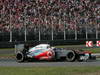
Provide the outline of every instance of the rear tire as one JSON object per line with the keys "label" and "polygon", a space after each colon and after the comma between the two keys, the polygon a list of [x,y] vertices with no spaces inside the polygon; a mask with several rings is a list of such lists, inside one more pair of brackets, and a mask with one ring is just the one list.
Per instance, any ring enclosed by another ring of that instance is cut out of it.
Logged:
{"label": "rear tire", "polygon": [[25,56],[22,52],[18,52],[16,55],[16,58],[17,62],[24,62],[25,60]]}
{"label": "rear tire", "polygon": [[69,62],[71,62],[75,61],[76,57],[76,53],[73,51],[69,51],[66,56],[66,60]]}

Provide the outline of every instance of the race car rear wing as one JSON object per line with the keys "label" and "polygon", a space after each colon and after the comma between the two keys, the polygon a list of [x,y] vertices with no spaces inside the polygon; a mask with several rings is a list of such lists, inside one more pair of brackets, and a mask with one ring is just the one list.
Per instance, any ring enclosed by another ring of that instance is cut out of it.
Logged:
{"label": "race car rear wing", "polygon": [[15,46],[15,55],[18,51],[22,51],[24,48],[24,44],[18,44],[16,45]]}

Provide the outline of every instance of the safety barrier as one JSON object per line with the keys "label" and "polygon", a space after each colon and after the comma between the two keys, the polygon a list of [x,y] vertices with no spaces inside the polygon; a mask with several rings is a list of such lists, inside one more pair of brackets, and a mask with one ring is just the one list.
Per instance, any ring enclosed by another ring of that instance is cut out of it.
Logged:
{"label": "safety barrier", "polygon": [[41,43],[47,43],[53,46],[56,45],[78,45],[85,44],[86,41],[88,41],[92,40],[94,44],[95,42],[96,44],[96,41],[100,40],[100,39],[95,40],[97,39],[92,39],[86,40],[82,39],[84,40],[50,40],[46,41],[48,40],[38,41],[36,40],[32,41],[28,41],[26,42],[22,41],[8,42],[0,42],[0,48],[14,48],[15,44],[29,44],[30,46],[34,46]]}

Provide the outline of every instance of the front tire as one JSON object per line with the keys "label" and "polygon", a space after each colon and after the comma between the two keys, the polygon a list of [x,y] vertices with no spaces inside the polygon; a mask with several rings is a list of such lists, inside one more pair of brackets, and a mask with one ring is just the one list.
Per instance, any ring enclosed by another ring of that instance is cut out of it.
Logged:
{"label": "front tire", "polygon": [[76,57],[76,53],[73,51],[69,51],[66,56],[66,60],[69,62],[71,62],[75,61]]}

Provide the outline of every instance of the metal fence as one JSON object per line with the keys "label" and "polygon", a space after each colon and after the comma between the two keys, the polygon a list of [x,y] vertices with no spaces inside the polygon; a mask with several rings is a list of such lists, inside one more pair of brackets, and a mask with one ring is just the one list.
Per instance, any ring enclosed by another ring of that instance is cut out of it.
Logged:
{"label": "metal fence", "polygon": [[26,29],[22,30],[14,30],[10,33],[11,32],[1,32],[0,35],[0,41],[11,41],[9,42],[18,41],[32,41],[36,40],[40,41],[45,40],[76,40],[87,39],[85,40],[92,39],[99,39],[100,38],[100,34],[94,27],[93,30],[87,29],[88,30],[84,29],[83,28],[83,32],[82,29],[78,31],[72,30],[68,31],[70,30],[66,29],[63,31],[59,31],[53,30],[52,32],[52,29],[47,30],[43,31],[42,27],[40,30],[38,28],[35,32],[34,29],[30,31],[31,30]]}

